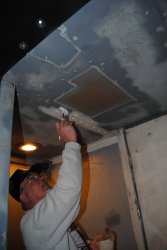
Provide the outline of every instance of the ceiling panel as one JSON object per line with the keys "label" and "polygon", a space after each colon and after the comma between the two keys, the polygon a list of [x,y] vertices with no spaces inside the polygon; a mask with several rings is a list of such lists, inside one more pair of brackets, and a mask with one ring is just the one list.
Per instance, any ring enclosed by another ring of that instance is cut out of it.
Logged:
{"label": "ceiling panel", "polygon": [[87,115],[94,116],[100,113],[113,108],[122,104],[130,100],[130,96],[121,89],[112,80],[112,79],[107,77],[99,68],[95,66],[91,66],[87,71],[83,72],[74,78],[69,81],[77,86],[57,100],[65,105],[74,108],[72,109],[77,109],[81,112]]}
{"label": "ceiling panel", "polygon": [[[11,82],[16,85],[22,137],[24,141],[33,140],[41,144],[43,148],[37,153],[38,157],[49,158],[60,153],[63,147],[62,142],[58,140],[54,127],[54,122],[61,118],[58,110],[60,106],[67,108],[80,131],[85,144],[113,135],[117,129],[130,127],[166,113],[167,109],[167,29],[167,4],[165,0],[155,1],[140,0],[91,0],[72,16],[57,25],[54,24],[54,16],[50,22],[52,26],[52,34],[49,27],[47,36],[47,25],[45,29],[45,39],[34,40],[37,46],[28,51],[24,51],[25,56],[4,75],[2,80],[5,84]],[[52,5],[47,9],[45,17],[52,13]],[[14,135],[13,147],[20,138]],[[29,30],[33,41],[34,31]],[[45,7],[42,12],[45,13]]]}

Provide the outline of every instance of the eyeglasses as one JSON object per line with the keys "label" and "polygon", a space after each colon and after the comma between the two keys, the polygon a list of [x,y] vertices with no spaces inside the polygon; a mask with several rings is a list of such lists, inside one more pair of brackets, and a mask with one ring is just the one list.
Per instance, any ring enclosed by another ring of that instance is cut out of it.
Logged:
{"label": "eyeglasses", "polygon": [[32,173],[28,175],[25,180],[26,180],[27,183],[33,182],[37,180],[38,179],[40,175],[39,174],[35,174],[33,173],[32,175]]}
{"label": "eyeglasses", "polygon": [[35,181],[38,180],[39,176],[42,180],[43,179],[47,180],[47,175],[44,173],[39,173],[41,174],[35,173],[31,173],[25,178],[27,179],[25,179],[27,183],[30,183]]}

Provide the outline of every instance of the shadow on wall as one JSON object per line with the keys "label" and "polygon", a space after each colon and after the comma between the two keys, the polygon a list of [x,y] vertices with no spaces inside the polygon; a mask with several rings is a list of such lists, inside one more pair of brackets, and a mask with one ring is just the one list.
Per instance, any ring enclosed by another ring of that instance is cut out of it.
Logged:
{"label": "shadow on wall", "polygon": [[82,233],[86,239],[90,239],[89,238],[86,232],[82,226],[79,222],[80,219],[85,212],[87,207],[87,202],[90,186],[90,171],[89,156],[87,152],[87,148],[85,146],[84,151],[82,154],[83,160],[83,182],[81,198],[80,206],[80,210],[79,214],[77,218],[77,223],[79,226]]}

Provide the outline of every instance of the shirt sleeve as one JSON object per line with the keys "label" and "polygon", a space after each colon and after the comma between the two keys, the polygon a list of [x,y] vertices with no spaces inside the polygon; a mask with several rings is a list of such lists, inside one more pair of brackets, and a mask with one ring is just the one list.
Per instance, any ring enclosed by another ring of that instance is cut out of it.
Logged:
{"label": "shirt sleeve", "polygon": [[25,235],[24,242],[27,234],[31,238],[30,234],[36,234],[46,242],[46,240],[52,241],[53,239],[54,244],[58,243],[61,239],[70,226],[77,216],[79,211],[80,197],[82,185],[82,163],[80,149],[80,145],[74,142],[69,142],[65,144],[65,148],[62,155],[62,164],[59,173],[59,177],[57,183],[51,191],[49,191],[45,198],[38,203],[36,205],[33,209],[29,210],[23,218],[21,222],[21,231]]}

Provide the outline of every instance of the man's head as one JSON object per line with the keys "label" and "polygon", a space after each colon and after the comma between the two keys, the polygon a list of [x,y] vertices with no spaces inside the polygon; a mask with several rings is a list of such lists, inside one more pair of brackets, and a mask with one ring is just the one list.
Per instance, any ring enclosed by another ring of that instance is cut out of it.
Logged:
{"label": "man's head", "polygon": [[19,202],[20,202],[24,210],[28,210],[34,207],[35,204],[45,197],[49,189],[51,188],[46,179],[46,177],[45,173],[48,169],[49,168],[49,164],[45,163],[36,163],[27,171],[17,169],[12,176],[10,178],[9,187],[9,191],[13,198]]}

